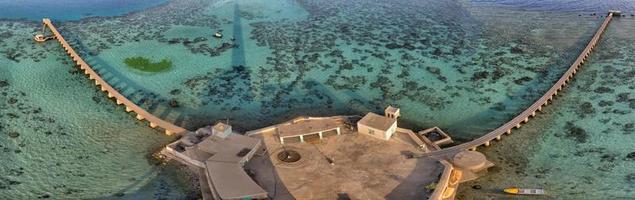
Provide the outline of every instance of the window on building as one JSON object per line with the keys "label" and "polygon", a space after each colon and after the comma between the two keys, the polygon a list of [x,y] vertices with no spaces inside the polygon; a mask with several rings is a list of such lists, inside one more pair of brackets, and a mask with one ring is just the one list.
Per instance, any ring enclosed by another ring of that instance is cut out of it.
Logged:
{"label": "window on building", "polygon": [[375,133],[375,131],[371,129],[369,129],[369,134],[374,135]]}

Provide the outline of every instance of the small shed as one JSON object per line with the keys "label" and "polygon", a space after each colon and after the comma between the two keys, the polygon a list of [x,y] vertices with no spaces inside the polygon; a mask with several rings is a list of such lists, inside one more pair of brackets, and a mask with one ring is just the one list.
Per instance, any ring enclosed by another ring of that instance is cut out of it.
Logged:
{"label": "small shed", "polygon": [[397,120],[394,118],[383,116],[373,113],[367,113],[357,124],[358,132],[362,134],[366,134],[377,138],[385,140],[389,140],[396,131],[397,127]]}
{"label": "small shed", "polygon": [[218,123],[212,127],[212,131],[213,135],[214,135],[221,138],[225,138],[231,134],[232,134],[232,128],[231,126],[221,122]]}

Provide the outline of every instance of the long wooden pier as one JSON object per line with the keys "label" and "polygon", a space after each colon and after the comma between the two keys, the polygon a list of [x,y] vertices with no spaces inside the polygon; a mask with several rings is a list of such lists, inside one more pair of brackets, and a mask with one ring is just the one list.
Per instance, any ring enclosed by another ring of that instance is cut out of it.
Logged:
{"label": "long wooden pier", "polygon": [[100,75],[93,70],[93,68],[84,61],[68,43],[51,22],[50,19],[45,18],[43,21],[44,26],[48,27],[53,34],[54,38],[60,43],[70,57],[83,72],[88,75],[89,79],[94,80],[96,86],[100,86],[101,91],[105,92],[109,98],[114,98],[118,105],[124,105],[126,112],[132,112],[136,113],[136,119],[141,120],[148,120],[150,128],[154,128],[158,127],[163,129],[167,135],[178,134],[188,131],[187,130],[174,124],[161,119],[148,112],[131,101],[106,82]]}
{"label": "long wooden pier", "polygon": [[489,146],[493,140],[501,140],[501,136],[505,134],[511,134],[512,129],[516,128],[516,129],[520,128],[522,124],[527,122],[532,117],[533,117],[556,96],[573,77],[584,63],[594,48],[600,40],[601,36],[605,31],[609,23],[612,19],[615,11],[609,11],[607,16],[585,48],[574,62],[562,76],[545,94],[526,109],[508,122],[496,129],[474,140],[454,146],[431,152],[419,155],[416,157],[421,157],[432,156],[446,159],[451,158],[457,153],[466,150],[475,150],[479,146]]}

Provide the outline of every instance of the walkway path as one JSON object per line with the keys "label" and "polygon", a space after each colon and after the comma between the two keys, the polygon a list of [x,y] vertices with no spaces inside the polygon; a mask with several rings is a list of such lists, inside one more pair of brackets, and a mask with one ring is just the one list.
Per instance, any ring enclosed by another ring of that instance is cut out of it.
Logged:
{"label": "walkway path", "polygon": [[45,18],[43,20],[43,24],[50,29],[56,39],[62,46],[70,57],[89,78],[95,81],[95,85],[101,86],[101,91],[103,91],[107,94],[109,98],[114,98],[118,105],[124,105],[126,112],[132,112],[136,113],[136,118],[139,120],[146,120],[149,122],[149,126],[153,128],[159,127],[163,129],[167,135],[180,134],[187,131],[187,130],[157,117],[138,106],[123,95],[110,85],[83,60],[68,43],[64,38],[57,30],[50,20]]}
{"label": "walkway path", "polygon": [[498,128],[486,134],[481,137],[466,143],[419,155],[417,157],[434,156],[448,159],[457,153],[466,150],[476,150],[477,147],[482,145],[489,146],[492,140],[500,140],[503,134],[510,134],[513,128],[520,128],[522,123],[526,123],[530,118],[536,115],[537,111],[541,111],[543,106],[546,106],[563,88],[572,78],[590,54],[593,49],[600,40],[601,35],[604,33],[609,23],[613,17],[613,11],[609,11],[608,15],[593,37],[575,61],[556,83],[540,98],[533,103],[532,105],[512,119]]}

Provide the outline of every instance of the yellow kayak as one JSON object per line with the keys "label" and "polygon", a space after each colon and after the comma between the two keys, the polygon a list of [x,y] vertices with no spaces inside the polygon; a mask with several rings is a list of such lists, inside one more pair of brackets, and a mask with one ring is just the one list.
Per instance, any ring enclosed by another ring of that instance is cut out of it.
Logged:
{"label": "yellow kayak", "polygon": [[514,194],[531,195],[541,195],[545,194],[545,193],[543,189],[523,189],[515,187],[512,187],[504,189],[504,192],[510,194]]}

